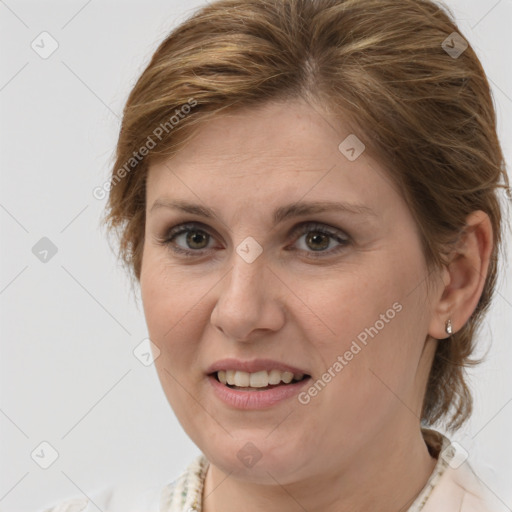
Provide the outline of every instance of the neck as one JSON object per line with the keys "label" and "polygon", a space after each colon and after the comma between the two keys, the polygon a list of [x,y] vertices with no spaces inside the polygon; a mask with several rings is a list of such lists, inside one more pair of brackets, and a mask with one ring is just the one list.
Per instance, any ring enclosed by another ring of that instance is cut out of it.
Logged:
{"label": "neck", "polygon": [[399,510],[407,510],[426,484],[438,460],[431,457],[418,427],[413,434],[403,435],[395,430],[387,435],[380,433],[364,451],[364,456],[360,455],[347,467],[311,475],[308,479],[283,486],[277,482],[273,485],[262,485],[240,480],[226,474],[214,465],[210,463],[205,480],[203,492],[203,512],[237,512],[241,510],[248,512],[264,510],[271,512],[284,510],[302,512],[361,512],[377,508],[381,512],[395,512]]}

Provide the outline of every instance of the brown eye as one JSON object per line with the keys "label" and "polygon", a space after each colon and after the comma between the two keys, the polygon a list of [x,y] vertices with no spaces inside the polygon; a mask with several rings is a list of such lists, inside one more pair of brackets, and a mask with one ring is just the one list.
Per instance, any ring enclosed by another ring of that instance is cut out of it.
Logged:
{"label": "brown eye", "polygon": [[329,236],[323,233],[313,232],[308,232],[306,239],[306,244],[311,248],[316,251],[317,250],[321,250],[326,249],[329,245]]}
{"label": "brown eye", "polygon": [[176,253],[184,254],[187,256],[196,256],[201,254],[201,252],[209,249],[208,244],[211,241],[212,237],[206,230],[200,228],[198,223],[190,223],[177,226],[173,228],[167,233],[165,237],[158,240],[159,243],[169,248]]}
{"label": "brown eye", "polygon": [[185,241],[186,239],[186,244],[189,248],[201,250],[207,247],[204,244],[205,240],[207,245],[209,239],[209,235],[203,231],[199,230],[190,230],[184,233],[186,233]]}
{"label": "brown eye", "polygon": [[[298,227],[294,232],[294,236],[299,236],[298,241],[305,235],[304,244],[298,250],[306,254],[306,257],[314,258],[325,257],[335,254],[344,249],[350,242],[350,238],[343,232],[337,229],[330,228],[322,224],[314,223],[306,223]],[[333,241],[339,245],[333,249],[326,250]]]}
{"label": "brown eye", "polygon": [[[309,222],[302,224],[295,228],[292,234],[293,238],[299,241],[305,236],[303,247],[287,249],[293,251],[298,251],[310,258],[328,257],[341,251],[350,243],[350,238],[343,231],[323,225],[323,224]],[[181,254],[187,257],[202,256],[204,252],[210,250],[209,242],[213,240],[213,236],[205,229],[201,228],[202,224],[193,222],[176,226],[170,230],[164,238],[158,240],[159,243],[167,247],[176,253]],[[328,251],[333,242],[335,246]]]}

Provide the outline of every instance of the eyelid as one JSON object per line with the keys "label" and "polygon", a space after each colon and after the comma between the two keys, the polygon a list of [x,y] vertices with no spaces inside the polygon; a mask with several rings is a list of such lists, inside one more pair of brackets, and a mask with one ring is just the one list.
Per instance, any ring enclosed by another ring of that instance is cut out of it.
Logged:
{"label": "eyelid", "polygon": [[[212,234],[213,229],[201,222],[197,221],[192,221],[188,222],[180,223],[175,225],[171,228],[166,230],[162,237],[157,237],[157,241],[162,244],[171,245],[171,239],[174,240],[177,236],[181,236],[189,231],[203,231],[207,234],[212,238],[216,238],[216,235]],[[197,253],[208,250],[209,249],[203,249],[199,250],[189,250],[189,251]],[[181,249],[184,252],[188,251],[186,249],[178,248],[178,253]]]}
{"label": "eyelid", "polygon": [[[306,251],[298,249],[290,249],[300,252],[305,252],[311,254],[308,259],[312,259],[331,256],[335,254],[351,241],[351,236],[345,231],[340,229],[318,221],[304,221],[292,227],[286,236],[287,240],[294,238],[298,235],[302,236],[307,233],[317,231],[324,234],[337,241],[339,245],[337,248],[326,251]],[[199,221],[191,221],[178,224],[167,230],[163,237],[157,237],[157,242],[168,247],[175,252],[192,256],[202,256],[206,250],[210,252],[211,248],[200,249],[196,250],[190,249],[184,249],[176,245],[172,246],[174,238],[190,231],[203,231],[211,237],[216,238],[212,233],[213,229]],[[313,256],[317,254],[320,256]]]}
{"label": "eyelid", "polygon": [[289,237],[295,235],[299,232],[303,234],[305,232],[317,230],[326,233],[330,234],[334,237],[344,238],[348,241],[350,238],[348,234],[342,229],[331,226],[328,224],[316,221],[305,221],[293,227],[289,233]]}
{"label": "eyelid", "polygon": [[[286,236],[288,238],[308,228],[311,230],[318,229],[322,231],[327,231],[332,232],[333,235],[343,235],[348,241],[350,237],[345,230],[329,225],[329,224],[317,221],[303,221],[291,228]],[[177,224],[170,229],[166,230],[165,235],[166,237],[170,237],[174,234],[185,231],[187,229],[191,230],[196,229],[204,231],[212,236],[213,228],[199,221],[191,221]]]}

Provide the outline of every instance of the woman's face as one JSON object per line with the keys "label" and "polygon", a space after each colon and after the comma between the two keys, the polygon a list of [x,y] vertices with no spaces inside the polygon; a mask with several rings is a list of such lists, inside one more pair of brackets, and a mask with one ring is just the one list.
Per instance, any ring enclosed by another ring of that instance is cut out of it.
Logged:
{"label": "woman's face", "polygon": [[[341,144],[351,133],[347,127],[301,100],[246,110],[205,124],[188,146],[174,157],[150,167],[147,184],[146,232],[140,283],[149,336],[160,352],[155,362],[163,389],[182,426],[210,462],[227,473],[256,482],[286,483],[353,464],[353,457],[395,449],[391,440],[419,429],[419,417],[435,341],[425,344],[433,310],[426,288],[428,274],[415,224],[405,203],[380,165],[352,138]],[[310,204],[343,203],[344,207],[308,210]],[[196,206],[187,212],[168,206],[174,201]],[[239,389],[223,384],[216,379],[233,378]],[[303,381],[286,384],[289,370]],[[179,226],[184,228],[178,235],[170,231]],[[270,380],[282,384],[265,387]]]}

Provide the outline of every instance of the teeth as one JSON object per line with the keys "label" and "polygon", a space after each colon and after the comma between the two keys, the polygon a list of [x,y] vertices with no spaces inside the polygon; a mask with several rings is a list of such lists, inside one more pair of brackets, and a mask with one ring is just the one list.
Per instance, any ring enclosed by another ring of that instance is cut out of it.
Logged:
{"label": "teeth", "polygon": [[275,369],[268,371],[265,370],[252,373],[242,371],[228,370],[221,370],[216,373],[220,382],[224,384],[234,385],[238,387],[244,387],[263,388],[269,385],[277,385],[283,382],[288,385],[293,380],[297,381],[302,379],[305,375],[301,373],[297,374],[288,371],[282,372]]}
{"label": "teeth", "polygon": [[227,383],[232,384],[234,384],[234,379],[235,371],[233,370],[227,370],[226,373],[226,379]]}
{"label": "teeth", "polygon": [[289,372],[283,372],[281,379],[281,380],[287,384],[291,382],[293,379],[293,373]]}
{"label": "teeth", "polygon": [[281,372],[278,370],[273,369],[273,370],[270,371],[268,383],[272,385],[276,385],[280,383],[281,379]]}
{"label": "teeth", "polygon": [[249,386],[250,378],[250,374],[246,372],[236,371],[234,375],[234,385],[235,385],[239,387],[247,387]]}
{"label": "teeth", "polygon": [[268,375],[267,371],[258,371],[260,372],[250,373],[249,384],[247,384],[251,387],[258,387],[256,388],[266,387],[268,384]]}

